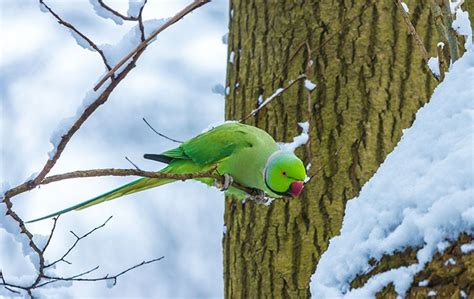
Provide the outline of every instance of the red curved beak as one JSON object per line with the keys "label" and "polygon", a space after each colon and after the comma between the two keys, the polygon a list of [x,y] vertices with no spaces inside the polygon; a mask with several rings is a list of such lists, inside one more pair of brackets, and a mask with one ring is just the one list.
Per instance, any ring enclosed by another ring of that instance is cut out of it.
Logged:
{"label": "red curved beak", "polygon": [[298,197],[301,193],[303,189],[304,185],[304,182],[302,181],[298,181],[291,183],[289,193],[294,197]]}

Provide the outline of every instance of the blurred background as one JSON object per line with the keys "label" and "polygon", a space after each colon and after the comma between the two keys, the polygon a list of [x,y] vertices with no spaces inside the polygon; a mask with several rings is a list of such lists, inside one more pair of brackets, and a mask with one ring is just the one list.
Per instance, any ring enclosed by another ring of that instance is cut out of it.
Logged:
{"label": "blurred background", "polygon": [[[164,256],[164,260],[137,269],[120,278],[117,285],[110,289],[105,282],[89,283],[75,283],[69,288],[48,288],[41,291],[42,296],[71,297],[223,297],[222,269],[223,195],[217,190],[198,183],[179,182],[122,198],[78,212],[73,212],[60,218],[55,236],[46,256],[50,261],[59,258],[75,239],[69,231],[81,234],[113,217],[106,226],[81,242],[68,259],[73,264],[58,263],[57,273],[65,276],[100,266],[93,276],[117,273],[143,260]],[[224,85],[227,48],[221,38],[227,33],[228,1],[220,0],[205,5],[162,33],[141,57],[137,66],[111,95],[110,99],[91,116],[72,139],[51,174],[83,169],[102,168],[133,168],[123,157],[128,157],[142,169],[153,170],[161,168],[163,164],[142,159],[143,153],[158,153],[178,145],[156,135],[142,121],[143,116],[159,131],[174,138],[184,140],[199,133],[211,124],[224,120],[224,97],[211,91],[216,84]],[[51,149],[50,136],[63,118],[73,116],[87,91],[93,87],[105,70],[99,55],[78,46],[68,30],[58,24],[50,14],[41,12],[37,0],[7,0],[0,2],[0,64],[1,138],[0,181],[11,186],[21,184],[44,165]],[[36,218],[93,197],[134,179],[130,178],[91,178],[65,181],[45,186],[14,198],[14,210],[25,220]],[[130,21],[118,26],[111,20],[98,17],[87,0],[62,1],[44,0],[50,7],[98,44],[116,44],[135,23]],[[30,262],[22,256],[20,245],[0,228],[0,266],[6,278],[13,282],[34,272]],[[144,11],[144,20],[170,17],[191,1],[161,0],[148,2]],[[33,233],[48,234],[52,224],[51,219],[29,225]],[[104,1],[122,13],[127,13],[128,0]]]}

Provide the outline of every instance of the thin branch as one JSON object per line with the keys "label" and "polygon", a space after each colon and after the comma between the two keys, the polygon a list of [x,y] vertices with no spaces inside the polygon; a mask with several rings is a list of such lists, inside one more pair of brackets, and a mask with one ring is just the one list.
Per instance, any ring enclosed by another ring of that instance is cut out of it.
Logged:
{"label": "thin branch", "polygon": [[[426,64],[427,64],[430,58],[430,57],[425,47],[421,38],[417,32],[410,19],[407,13],[403,7],[401,3],[401,0],[394,0],[396,5],[398,6],[402,14],[402,16],[408,28],[408,32],[413,38],[416,44],[420,50],[423,58]],[[438,80],[438,78],[434,77]]]}
{"label": "thin branch", "polygon": [[158,135],[173,142],[178,143],[182,143],[184,142],[176,139],[174,139],[163,134],[154,129],[154,127],[150,125],[148,121],[143,117],[143,121],[147,124],[150,129]]}
{"label": "thin branch", "polygon": [[42,250],[43,255],[49,245],[55,231],[55,230],[57,223],[58,219],[60,215],[57,216],[53,218],[53,222],[54,220],[52,228],[47,241],[45,245]]}
{"label": "thin branch", "polygon": [[67,263],[69,264],[71,263],[66,260],[65,259],[76,246],[79,242],[80,241],[93,233],[98,230],[104,227],[109,221],[112,217],[111,215],[105,222],[98,226],[92,229],[80,237],[72,231],[69,232],[76,237],[75,241],[63,255],[62,257],[47,265],[45,265],[45,268],[48,268],[62,261]]}
{"label": "thin branch", "polygon": [[1,281],[0,286],[2,286],[9,291],[13,293],[19,294],[21,293],[15,290],[11,289],[11,287],[18,288],[22,288],[17,286],[9,284],[5,281],[2,271],[0,271],[0,278],[2,282]]}
{"label": "thin branch", "polygon": [[95,92],[105,83],[107,79],[133,56],[147,47],[150,42],[160,33],[169,27],[183,18],[192,11],[211,1],[209,0],[195,0],[179,12],[174,16],[167,21],[161,26],[153,32],[142,42],[133,50],[127,55],[118,62],[98,83],[94,88]]}
{"label": "thin branch", "polygon": [[115,286],[119,277],[122,276],[128,272],[142,266],[156,262],[161,260],[165,257],[161,255],[161,257],[146,261],[142,261],[142,262],[126,269],[114,275],[110,276],[108,274],[102,277],[92,278],[82,278],[82,276],[86,275],[98,269],[99,265],[85,272],[69,277],[64,277],[44,276],[44,278],[52,280],[39,285],[37,286],[40,287],[54,282],[61,281],[100,281],[113,280],[113,285]]}
{"label": "thin branch", "polygon": [[116,16],[119,17],[124,20],[131,21],[137,21],[138,19],[138,17],[131,16],[125,15],[122,14],[110,7],[101,0],[97,0],[100,5],[106,10],[110,12]]}
{"label": "thin branch", "polygon": [[[307,112],[308,130],[307,135],[308,133],[308,140],[306,143],[306,154],[308,163],[312,163],[311,137],[312,128],[311,130],[312,123],[313,113],[312,90],[307,89]],[[306,80],[310,80],[312,77],[312,72],[313,60],[311,59],[312,55],[312,50],[309,42],[305,42],[305,46],[307,54],[306,55],[305,72]]]}
{"label": "thin branch", "polygon": [[444,44],[442,43],[438,43],[437,48],[438,64],[439,68],[439,72],[440,76],[439,77],[439,81],[441,82],[443,81],[445,77],[445,73],[447,68],[446,64],[446,60],[444,56],[444,50],[443,52]]}
{"label": "thin branch", "polygon": [[444,0],[441,6],[442,6],[442,12],[444,17],[445,23],[446,32],[448,41],[448,45],[451,56],[452,62],[454,63],[458,58],[459,60],[459,49],[457,44],[456,33],[456,32],[452,26],[453,21],[452,14],[450,8],[450,1],[448,0]]}
{"label": "thin branch", "polygon": [[[161,178],[185,181],[187,180],[199,178],[205,178],[222,179],[222,176],[216,173],[217,164],[203,172],[179,174],[166,173],[162,172],[146,171],[135,169],[116,169],[114,168],[102,169],[80,170],[51,176],[47,177],[38,184],[41,185],[45,185],[50,183],[68,179],[93,177],[112,176],[136,176],[154,178]],[[12,197],[30,190],[29,187],[29,181],[9,190],[5,194],[6,197]],[[248,193],[253,190],[233,182],[233,186]]]}
{"label": "thin branch", "polygon": [[86,41],[101,57],[107,69],[110,70],[111,68],[102,50],[89,38],[81,32],[71,24],[65,21],[48,6],[44,1],[45,0],[39,0],[40,5],[43,5],[53,16],[58,22],[60,24],[68,28],[74,32]]}
{"label": "thin branch", "polygon": [[125,158],[131,165],[135,167],[135,169],[142,171],[141,170],[141,169],[130,159],[126,156],[125,157]]}
{"label": "thin branch", "polygon": [[238,122],[243,122],[249,118],[256,115],[258,111],[259,111],[264,107],[270,103],[274,99],[280,96],[281,95],[290,88],[297,82],[301,80],[306,78],[306,75],[302,74],[295,79],[290,81],[290,83],[285,87],[278,90],[273,94],[262,102],[262,104],[245,117]]}
{"label": "thin branch", "polygon": [[147,2],[147,0],[145,0],[139,11],[138,18],[138,22],[141,35],[141,41],[145,41],[145,33],[143,21],[143,15],[142,17],[143,11],[143,10]]}

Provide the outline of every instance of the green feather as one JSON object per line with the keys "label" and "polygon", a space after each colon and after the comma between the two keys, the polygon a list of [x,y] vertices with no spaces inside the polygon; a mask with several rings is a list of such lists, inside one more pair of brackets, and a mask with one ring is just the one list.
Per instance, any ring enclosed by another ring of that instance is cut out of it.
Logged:
{"label": "green feather", "polygon": [[[161,161],[169,162],[169,165],[160,171],[177,174],[203,172],[218,163],[218,170],[220,174],[226,173],[232,176],[236,182],[251,188],[255,188],[263,190],[272,196],[278,197],[266,187],[263,176],[265,166],[269,156],[279,149],[277,144],[269,134],[258,128],[238,123],[228,123],[216,127],[185,142],[178,147],[164,152],[158,155],[148,155]],[[175,181],[170,179],[146,178],[141,178],[103,194],[68,208],[31,221],[33,222],[63,214],[73,210],[80,210],[112,199],[169,183]],[[198,179],[209,185],[213,184],[213,179]],[[238,194],[240,198],[244,195],[242,191],[232,189],[232,193]],[[166,157],[160,160],[160,156]]]}

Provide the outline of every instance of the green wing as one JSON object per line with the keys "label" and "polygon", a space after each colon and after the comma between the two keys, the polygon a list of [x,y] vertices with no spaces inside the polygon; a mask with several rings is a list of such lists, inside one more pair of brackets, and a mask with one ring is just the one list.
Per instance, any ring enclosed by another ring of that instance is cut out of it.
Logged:
{"label": "green wing", "polygon": [[236,123],[230,123],[219,126],[199,135],[192,139],[182,144],[182,148],[186,155],[192,159],[196,164],[205,164],[216,163],[231,156],[235,151],[252,146],[250,133],[246,129],[247,126]]}
{"label": "green wing", "polygon": [[247,128],[248,126],[237,123],[231,123],[218,126],[185,142],[177,148],[164,152],[160,155],[173,159],[188,159],[199,165],[213,164],[228,158],[237,150],[252,146],[252,137]]}

